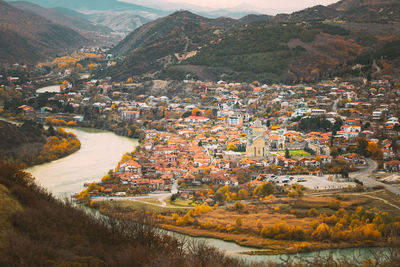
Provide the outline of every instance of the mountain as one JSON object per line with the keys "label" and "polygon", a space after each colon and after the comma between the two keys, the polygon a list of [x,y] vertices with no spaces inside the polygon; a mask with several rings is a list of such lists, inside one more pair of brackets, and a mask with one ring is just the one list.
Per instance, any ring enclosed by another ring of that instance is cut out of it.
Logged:
{"label": "mountain", "polygon": [[135,14],[135,12],[125,11],[86,11],[85,15],[86,15],[89,20],[97,25],[102,25],[106,26],[110,28],[114,31],[121,32],[128,34],[135,29],[153,20],[148,18]]}
{"label": "mountain", "polygon": [[298,22],[316,20],[339,20],[370,23],[375,22],[384,23],[389,22],[400,21],[400,2],[396,0],[343,0],[328,6],[319,5],[289,14],[279,14],[275,17],[275,21],[281,21]]}
{"label": "mountain", "polygon": [[159,15],[159,16],[168,14],[167,12],[139,5],[122,2],[115,0],[29,0],[29,2],[33,3],[46,8],[52,8],[61,7],[70,9],[75,10],[89,10],[120,11],[132,11],[152,13]]}
{"label": "mountain", "polygon": [[13,63],[17,62],[22,63],[33,63],[47,56],[70,49],[76,48],[88,42],[88,40],[74,30],[52,22],[38,15],[18,9],[0,0],[0,62],[4,62]]}
{"label": "mountain", "polygon": [[[144,25],[133,32],[111,51],[124,59],[106,74],[118,79],[142,75],[167,79],[183,79],[189,74],[193,77],[216,80],[221,79],[232,81],[294,81],[319,79],[337,73],[355,73],[351,66],[364,62],[368,64],[361,69],[365,72],[373,72],[372,63],[384,66],[390,65],[387,69],[389,75],[391,69],[400,69],[397,53],[390,53],[390,49],[397,51],[400,38],[399,1],[382,0],[378,1],[356,0],[345,0],[329,6],[317,6],[289,14],[280,14],[273,17],[264,15],[248,15],[239,20],[221,18],[212,20],[187,12],[177,12],[169,16]],[[222,21],[226,24],[217,24]]]}
{"label": "mountain", "polygon": [[146,24],[131,33],[110,52],[117,56],[128,56],[123,62],[121,68],[116,68],[115,71],[111,70],[111,75],[115,77],[125,77],[131,73],[136,74],[147,72],[154,72],[168,65],[174,64],[188,57],[192,56],[199,47],[214,41],[224,32],[240,24],[240,22],[229,18],[209,19],[192,13],[187,11],[180,11]]}
{"label": "mountain", "polygon": [[[75,14],[75,16],[64,15],[55,9],[46,8],[42,8],[41,6],[28,2],[22,1],[17,1],[15,2],[10,2],[11,5],[19,9],[33,13],[42,17],[54,23],[60,24],[67,27],[71,28],[81,33],[89,31],[94,31],[96,32],[109,33],[113,31],[109,28],[101,25],[95,25],[87,20],[83,18],[78,18]],[[68,9],[63,9],[63,12],[74,14],[79,13]]]}
{"label": "mountain", "polygon": [[74,17],[79,19],[88,20],[88,16],[84,14],[71,9],[66,8],[62,7],[55,7],[51,9],[58,11],[56,12],[58,12],[62,14],[70,17]]}

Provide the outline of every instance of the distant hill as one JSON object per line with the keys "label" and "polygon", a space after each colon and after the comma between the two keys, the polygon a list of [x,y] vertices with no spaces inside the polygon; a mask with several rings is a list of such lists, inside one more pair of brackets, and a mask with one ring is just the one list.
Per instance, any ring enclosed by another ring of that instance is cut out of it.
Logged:
{"label": "distant hill", "polygon": [[123,63],[123,67],[111,71],[111,75],[118,77],[125,77],[130,73],[134,73],[139,74],[145,72],[153,72],[159,70],[168,65],[174,64],[184,59],[200,47],[211,42],[216,40],[222,33],[241,24],[241,22],[229,18],[209,19],[192,13],[187,11],[180,11],[146,24],[134,31],[115,47],[111,52],[118,56],[129,56]]}
{"label": "distant hill", "polygon": [[73,29],[79,32],[92,31],[100,32],[105,33],[109,33],[113,31],[109,28],[101,25],[95,25],[84,18],[84,13],[80,19],[76,13],[81,14],[72,10],[66,9],[60,9],[64,12],[75,16],[66,15],[60,12],[55,9],[43,8],[40,6],[29,2],[23,1],[17,1],[15,2],[10,2],[11,5],[22,10],[31,12],[44,18],[52,22],[57,23],[62,25]]}
{"label": "distant hill", "polygon": [[343,0],[328,6],[319,5],[289,14],[278,14],[273,21],[285,21],[294,22],[322,20],[337,20],[369,23],[374,22],[386,23],[387,22],[400,21],[400,2],[396,0]]}
{"label": "distant hill", "polygon": [[[374,1],[360,0],[345,0],[331,6],[317,6],[289,14],[280,14],[274,17],[265,15],[248,15],[239,20],[221,18],[212,20],[187,12],[178,12],[145,25],[135,30],[114,49],[112,53],[125,58],[106,74],[118,79],[125,79],[132,76],[141,75],[170,79],[182,79],[189,75],[202,79],[223,79],[233,81],[293,81],[317,79],[339,72],[354,73],[349,64],[360,62],[379,62],[386,57],[387,49],[383,49],[388,43],[390,47],[397,47],[389,44],[400,39],[399,2],[387,0]],[[396,68],[398,64],[395,55],[389,55],[387,64]],[[370,65],[362,68],[366,71],[372,71]],[[371,55],[377,56],[371,59]]]}
{"label": "distant hill", "polygon": [[61,7],[70,9],[75,10],[105,10],[109,11],[113,10],[114,11],[140,11],[152,13],[160,15],[166,15],[167,12],[139,5],[132,4],[115,0],[30,0],[27,2],[30,2],[46,8],[50,8]]}
{"label": "distant hill", "polygon": [[153,20],[131,12],[127,11],[123,12],[119,11],[94,11],[96,12],[91,12],[86,15],[89,20],[97,25],[103,25],[108,27],[115,31],[120,32],[129,33],[133,30]]}
{"label": "distant hill", "polygon": [[66,49],[76,48],[89,42],[84,37],[74,30],[52,22],[42,17],[32,13],[18,9],[0,0],[0,62],[4,62],[13,63],[17,62],[22,63],[33,63],[49,55],[64,51]]}

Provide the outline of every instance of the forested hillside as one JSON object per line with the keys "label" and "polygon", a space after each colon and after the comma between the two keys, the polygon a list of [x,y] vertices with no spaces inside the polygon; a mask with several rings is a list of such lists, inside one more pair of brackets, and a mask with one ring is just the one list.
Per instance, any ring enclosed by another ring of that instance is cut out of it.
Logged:
{"label": "forested hillside", "polygon": [[68,27],[53,23],[38,15],[18,9],[0,0],[0,63],[33,63],[49,55],[53,55],[66,49],[76,48],[88,42],[82,35]]}
{"label": "forested hillside", "polygon": [[51,125],[47,131],[41,125],[31,121],[27,121],[20,126],[17,126],[0,120],[0,160],[4,160],[13,164],[17,164],[25,167],[34,165],[57,159],[70,154],[76,151],[80,148],[80,142],[74,134],[67,132],[60,128],[56,131]]}
{"label": "forested hillside", "polygon": [[[377,70],[372,66],[379,66],[387,75],[399,75],[400,65],[395,51],[396,43],[400,38],[400,28],[398,12],[399,3],[395,1],[344,0],[334,5],[313,7],[291,14],[281,14],[274,17],[262,15],[251,15],[238,20],[217,19],[212,21],[187,12],[179,12],[145,25],[134,31],[114,49],[113,53],[125,58],[105,74],[118,79],[126,79],[130,77],[158,77],[164,79],[183,79],[188,76],[204,80],[251,81],[258,80],[264,82],[295,82],[305,80],[314,80],[333,76],[339,74],[357,75],[370,76]],[[366,66],[353,67],[366,61]],[[225,24],[216,24],[217,20]]]}

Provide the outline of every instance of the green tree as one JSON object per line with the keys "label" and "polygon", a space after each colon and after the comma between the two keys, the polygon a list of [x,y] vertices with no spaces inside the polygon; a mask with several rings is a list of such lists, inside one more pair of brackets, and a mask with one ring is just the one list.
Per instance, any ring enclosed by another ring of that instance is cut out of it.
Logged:
{"label": "green tree", "polygon": [[289,159],[291,157],[290,154],[289,150],[286,148],[285,153],[285,158]]}
{"label": "green tree", "polygon": [[261,196],[263,197],[267,195],[273,194],[275,190],[274,186],[270,183],[264,183],[256,187],[255,192],[255,193],[257,196]]}

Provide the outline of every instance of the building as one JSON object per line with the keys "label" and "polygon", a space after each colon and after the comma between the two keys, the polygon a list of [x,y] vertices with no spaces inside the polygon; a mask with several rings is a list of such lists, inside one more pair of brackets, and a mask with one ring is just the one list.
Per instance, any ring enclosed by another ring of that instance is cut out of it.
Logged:
{"label": "building", "polygon": [[243,122],[243,117],[240,115],[232,115],[227,118],[227,124],[230,126],[242,126]]}
{"label": "building", "polygon": [[138,119],[140,117],[140,113],[139,111],[135,111],[125,110],[121,112],[120,117],[122,119]]}
{"label": "building", "polygon": [[204,123],[210,120],[208,119],[210,118],[199,116],[190,116],[184,119],[185,122],[196,123]]}
{"label": "building", "polygon": [[247,140],[246,153],[247,157],[263,158],[268,157],[270,156],[269,149],[268,139],[267,138],[264,134],[264,128],[260,120],[257,119],[252,125],[251,127],[251,131],[252,132],[247,135]]}

